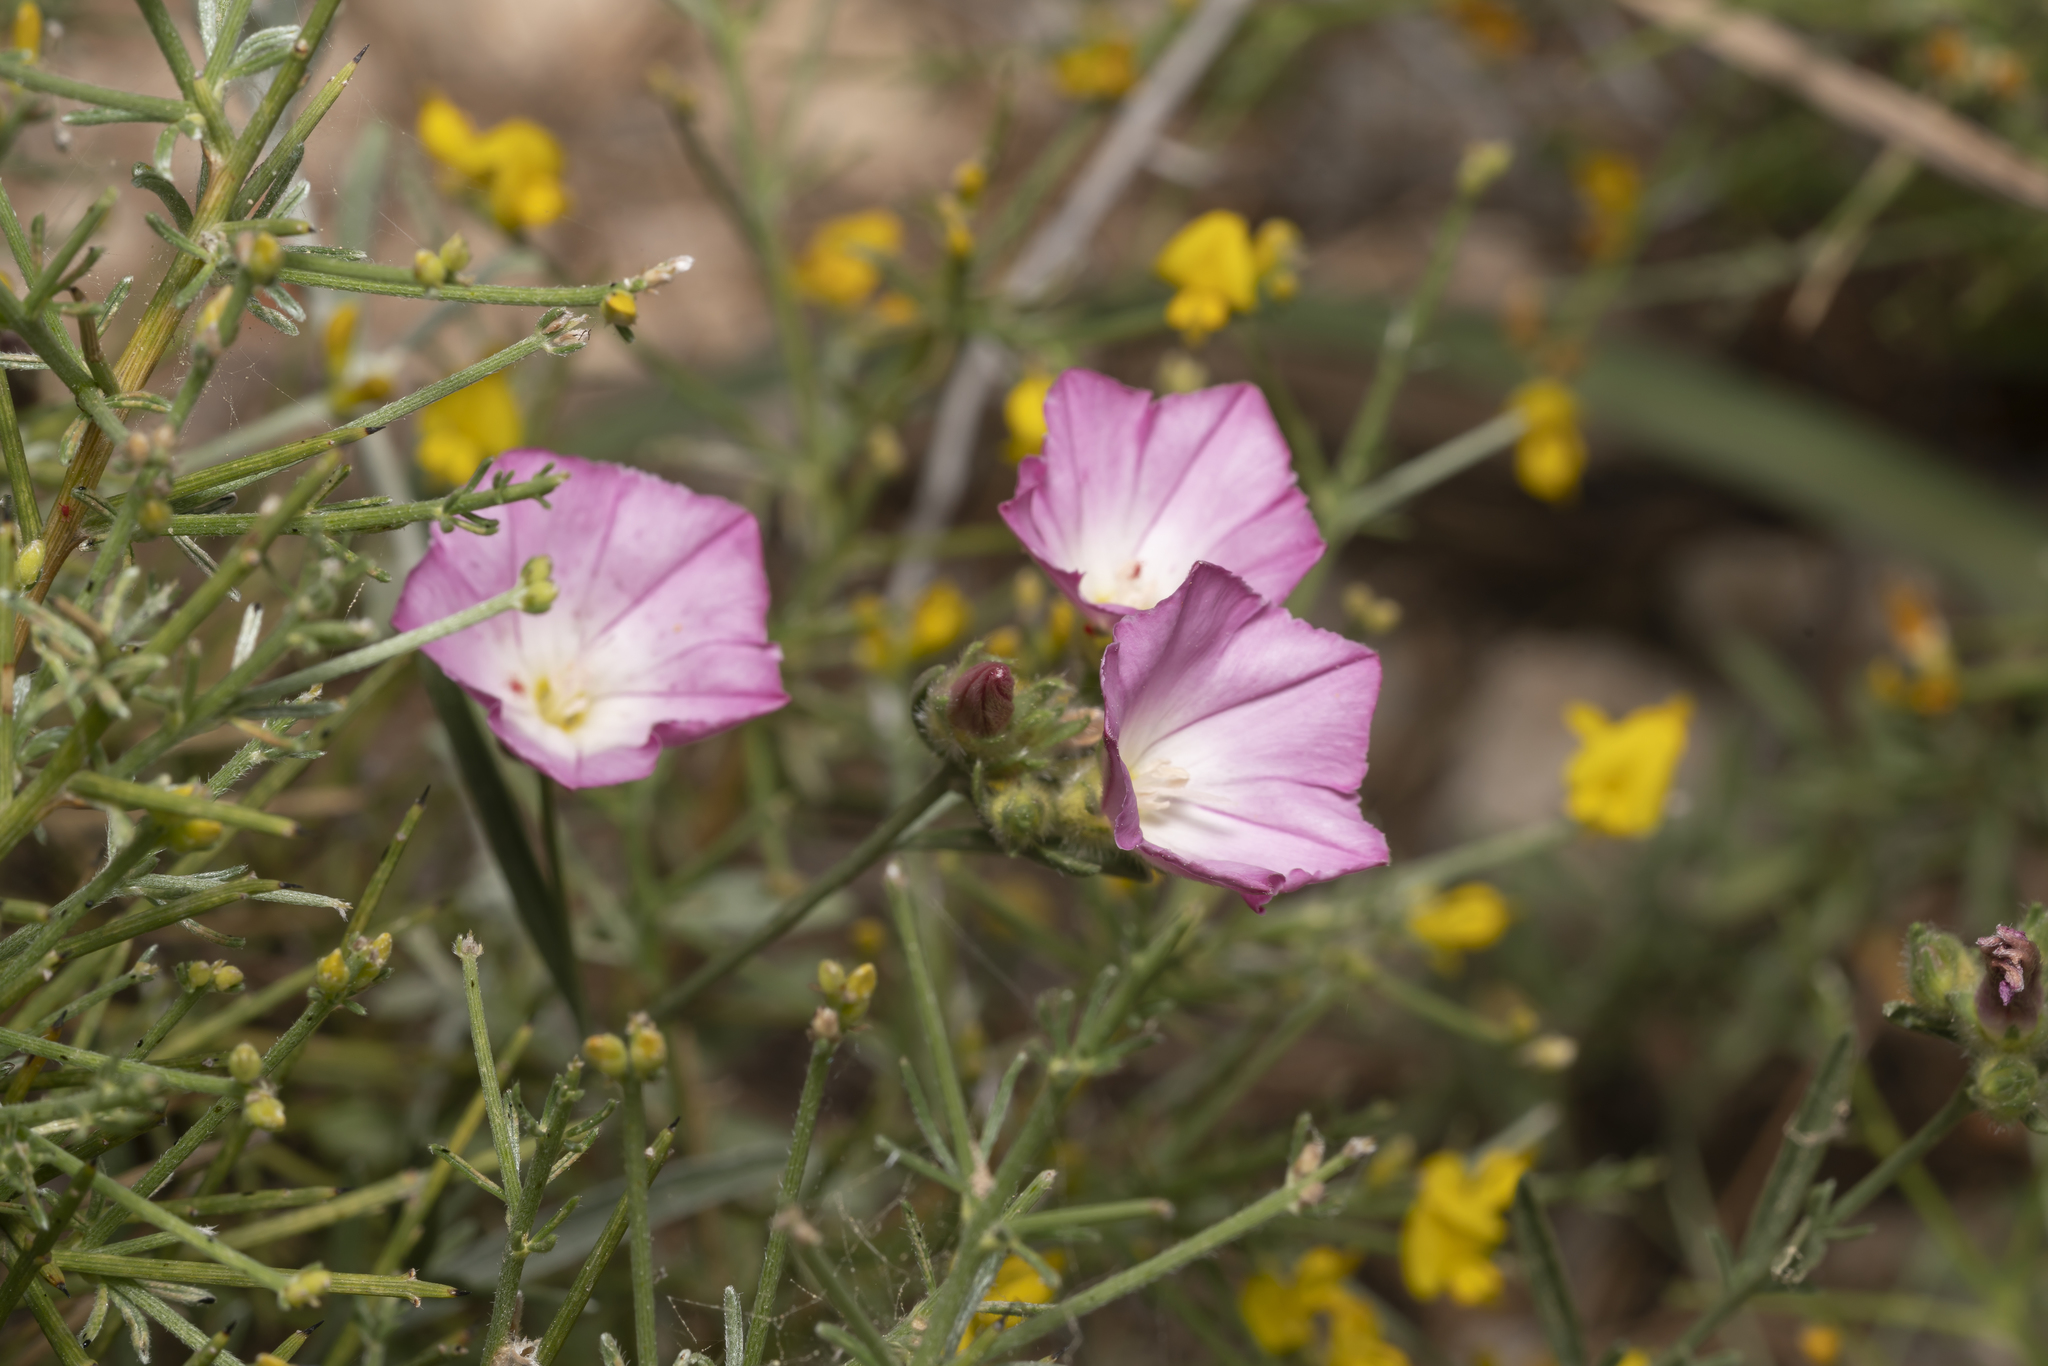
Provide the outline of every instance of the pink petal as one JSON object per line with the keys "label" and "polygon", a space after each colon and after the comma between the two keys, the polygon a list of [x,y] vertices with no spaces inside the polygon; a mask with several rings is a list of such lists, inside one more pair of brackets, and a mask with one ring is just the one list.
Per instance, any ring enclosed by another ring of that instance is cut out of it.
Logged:
{"label": "pink petal", "polygon": [[1260,595],[1281,602],[1325,550],[1292,468],[1290,451],[1259,390],[1248,384],[1227,385],[1157,399],[1089,370],[1068,370],[1053,386],[1046,403],[1048,432],[1043,455],[1022,461],[1016,494],[999,511],[1029,552],[1078,604],[1114,617],[1149,607],[1177,589],[1196,560],[1208,561],[1238,574]]}
{"label": "pink petal", "polygon": [[1181,589],[1154,609],[1119,620],[1102,663],[1107,749],[1104,806],[1120,846],[1188,876],[1236,889],[1256,909],[1275,895],[1387,862],[1386,840],[1360,816],[1358,804],[1380,678],[1379,658],[1364,646],[1296,619],[1218,565],[1197,563]]}
{"label": "pink petal", "polygon": [[[765,638],[768,593],[758,526],[745,509],[631,468],[533,450],[502,455],[494,468],[524,481],[551,464],[571,477],[543,506],[528,500],[483,512],[501,528],[494,536],[432,531],[429,553],[409,578],[392,623],[407,631],[505,590],[532,555],[551,556],[558,598],[546,614],[507,613],[425,647],[425,653],[485,706],[494,730],[513,753],[569,787],[609,785],[647,775],[663,747],[695,740],[783,706],[778,649]],[[541,704],[543,683],[556,718]]]}

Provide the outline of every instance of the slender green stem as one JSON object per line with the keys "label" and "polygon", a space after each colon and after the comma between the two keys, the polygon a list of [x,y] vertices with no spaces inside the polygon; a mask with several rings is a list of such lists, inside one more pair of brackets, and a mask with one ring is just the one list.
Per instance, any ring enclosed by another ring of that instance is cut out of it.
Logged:
{"label": "slender green stem", "polygon": [[1137,1291],[1224,1247],[1277,1217],[1300,1208],[1305,1202],[1305,1187],[1325,1184],[1361,1159],[1371,1148],[1354,1140],[1299,1181],[1292,1181],[1229,1217],[1138,1264],[1113,1275],[1019,1323],[995,1333],[979,1336],[960,1361],[967,1366],[1008,1354],[1082,1316]]}
{"label": "slender green stem", "polygon": [[60,1236],[66,1233],[81,1204],[92,1189],[98,1176],[97,1169],[88,1164],[72,1181],[65,1194],[49,1212],[47,1226],[38,1232],[29,1245],[15,1256],[4,1282],[0,1282],[0,1323],[4,1323],[36,1274],[38,1264],[51,1252]]}
{"label": "slender green stem", "polygon": [[[552,1366],[584,1312],[597,1280],[627,1233],[629,1218],[627,1200],[622,1196],[600,1237],[580,1269],[555,1317],[551,1321],[536,1353],[540,1366]],[[675,1135],[673,1124],[656,1136],[650,1149],[649,1173],[658,1171],[672,1151]],[[327,1366],[341,1366],[331,1355]]]}
{"label": "slender green stem", "polygon": [[982,1167],[983,1157],[977,1151],[941,1002],[922,947],[916,912],[904,871],[893,861],[884,873],[890,915],[909,973],[912,998],[927,1050],[927,1060],[943,1104],[958,1171],[970,1181],[970,1202],[978,1197],[971,1184],[973,1175]]}
{"label": "slender green stem", "polygon": [[1886,1154],[1877,1166],[1829,1208],[1829,1218],[1836,1224],[1853,1217],[1926,1155],[1975,1109],[1966,1086],[1960,1086],[1940,1110],[1909,1139]]}
{"label": "slender green stem", "polygon": [[[777,1211],[796,1207],[802,1197],[802,1183],[822,1103],[826,1079],[840,1040],[835,1036],[815,1035],[793,1130],[790,1149],[777,1198]],[[786,1259],[789,1232],[779,1221],[774,1221],[764,1250],[747,1335],[743,1361],[728,1366],[761,1366]]]}
{"label": "slender green stem", "polygon": [[0,76],[24,88],[101,107],[118,109],[141,115],[148,121],[176,124],[194,107],[183,101],[134,93],[70,78],[12,56],[0,56]]}
{"label": "slender green stem", "polygon": [[[0,458],[4,458],[9,487],[13,500],[14,520],[21,530],[21,541],[25,544],[39,538],[42,527],[42,517],[10,388],[4,375],[0,375]],[[12,634],[11,630],[0,634],[0,647],[10,643]],[[12,572],[12,555],[9,556],[8,573]]]}
{"label": "slender green stem", "polygon": [[1519,411],[1504,412],[1417,457],[1402,463],[1371,483],[1331,502],[1325,515],[1326,530],[1333,540],[1348,539],[1357,529],[1517,442],[1526,430],[1526,423]]}
{"label": "slender green stem", "polygon": [[1139,1219],[1156,1219],[1171,1218],[1174,1212],[1173,1203],[1162,1199],[1133,1199],[1069,1207],[1014,1216],[1005,1221],[1008,1228],[1021,1237],[1032,1237],[1062,1232],[1069,1229]]}
{"label": "slender green stem", "polygon": [[429,624],[270,681],[247,690],[238,701],[242,706],[294,696],[312,686],[356,673],[417,650],[420,646],[460,631],[510,610],[525,610],[533,590],[523,582],[480,603]]}
{"label": "slender green stem", "polygon": [[[223,1266],[239,1270],[251,1278],[250,1283],[283,1294],[291,1278],[226,1245],[223,1241],[168,1212],[156,1203],[116,1181],[98,1182],[95,1188],[129,1216],[176,1235],[182,1243]],[[27,1136],[38,1158],[75,1177],[87,1170],[87,1164],[44,1137],[32,1133]]]}
{"label": "slender green stem", "polygon": [[1355,487],[1371,474],[1396,402],[1407,377],[1415,348],[1429,327],[1448,281],[1459,249],[1486,179],[1461,176],[1458,193],[1437,231],[1423,278],[1409,301],[1390,321],[1383,340],[1378,367],[1337,458],[1337,481],[1340,489]]}
{"label": "slender green stem", "polygon": [[648,1191],[650,1168],[645,1107],[642,1081],[630,1068],[622,1081],[623,1100],[620,1113],[626,1192],[636,1360],[639,1366],[659,1366],[656,1318],[652,1239],[648,1207]]}
{"label": "slender green stem", "polygon": [[833,892],[849,884],[889,852],[899,837],[950,791],[955,780],[951,769],[940,769],[898,807],[850,853],[796,894],[787,899],[763,925],[741,942],[717,954],[683,982],[659,998],[650,1011],[657,1016],[679,1012],[747,960],[794,928],[808,913]]}
{"label": "slender green stem", "polygon": [[821,1254],[818,1232],[805,1225],[792,1240],[794,1254],[805,1271],[818,1285],[824,1296],[850,1328],[854,1336],[878,1366],[888,1366],[899,1359],[870,1319],[854,1293],[839,1276],[829,1260]]}
{"label": "slender green stem", "polygon": [[508,1210],[519,1198],[521,1183],[517,1140],[503,1092],[497,1081],[497,1069],[493,1059],[478,970],[478,961],[484,949],[471,935],[458,940],[454,951],[460,959],[475,1058],[499,1168],[498,1179],[504,1191]]}

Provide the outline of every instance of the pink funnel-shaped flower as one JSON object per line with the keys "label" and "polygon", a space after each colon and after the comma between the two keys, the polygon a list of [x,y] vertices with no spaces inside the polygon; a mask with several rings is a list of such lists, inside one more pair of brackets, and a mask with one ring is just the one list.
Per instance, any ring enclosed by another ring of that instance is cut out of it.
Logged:
{"label": "pink funnel-shaped flower", "polygon": [[1359,800],[1381,671],[1374,651],[1311,625],[1264,600],[1237,576],[1210,563],[1196,563],[1183,586],[1155,608],[1117,621],[1101,669],[1108,757],[1103,804],[1119,846],[1176,872],[1236,890],[1256,910],[1274,896],[1388,861],[1386,839],[1360,815]]}
{"label": "pink funnel-shaped flower", "polygon": [[530,556],[549,555],[559,595],[546,614],[505,613],[423,647],[435,664],[485,706],[495,734],[519,757],[569,788],[610,785],[647,776],[664,746],[686,743],[784,706],[779,649],[765,638],[768,591],[757,523],[743,508],[635,469],[525,449],[499,456],[496,468],[525,481],[551,464],[571,477],[542,504],[524,500],[479,513],[500,525],[496,535],[433,531],[431,547],[406,583],[392,622],[401,632],[432,622],[505,590]]}
{"label": "pink funnel-shaped flower", "polygon": [[1282,601],[1325,550],[1292,468],[1289,449],[1261,393],[1251,384],[1226,385],[1157,399],[1094,372],[1076,369],[1064,372],[1047,396],[1045,454],[1021,462],[1016,493],[999,511],[1029,553],[1077,604],[1110,618],[1151,608],[1178,589],[1197,560],[1207,561],[1235,573],[1269,601]]}

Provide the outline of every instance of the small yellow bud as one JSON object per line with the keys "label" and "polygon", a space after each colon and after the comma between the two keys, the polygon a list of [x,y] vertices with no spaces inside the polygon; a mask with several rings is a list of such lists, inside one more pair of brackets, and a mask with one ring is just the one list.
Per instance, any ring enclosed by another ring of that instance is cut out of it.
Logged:
{"label": "small yellow bud", "polygon": [[629,328],[637,324],[637,304],[633,294],[623,289],[614,289],[604,297],[601,308],[602,316],[606,322],[616,327]]}
{"label": "small yellow bud", "polygon": [[1801,1356],[1813,1366],[1834,1366],[1841,1356],[1843,1345],[1843,1333],[1833,1325],[1814,1323],[1805,1326],[1799,1334],[1798,1345]]}
{"label": "small yellow bud", "polygon": [[285,1107],[275,1094],[262,1091],[253,1091],[245,1098],[243,1113],[245,1121],[252,1127],[270,1132],[281,1132],[286,1126]]}
{"label": "small yellow bud", "polygon": [[870,430],[866,443],[866,453],[870,465],[876,474],[886,479],[901,475],[907,467],[907,456],[900,436],[892,426],[879,425]]}
{"label": "small yellow bud", "polygon": [[962,161],[953,171],[953,184],[954,192],[964,204],[971,207],[979,198],[986,188],[988,180],[988,173],[985,165],[978,156]]}
{"label": "small yellow bud", "polygon": [[263,1058],[254,1046],[245,1040],[237,1044],[231,1052],[228,1059],[229,1073],[239,1082],[247,1086],[254,1083],[262,1076]]}
{"label": "small yellow bud", "polygon": [[872,917],[860,917],[849,928],[849,939],[857,951],[868,957],[878,956],[887,943],[887,930],[881,921]]}
{"label": "small yellow bud", "polygon": [[41,538],[32,541],[17,554],[14,569],[15,583],[25,586],[34,583],[39,575],[45,559],[45,547]]}
{"label": "small yellow bud", "polygon": [[583,1045],[584,1056],[601,1074],[614,1079],[622,1079],[626,1074],[629,1062],[626,1044],[618,1034],[604,1033],[587,1037]]}
{"label": "small yellow bud", "polygon": [[202,961],[193,961],[181,965],[179,973],[184,986],[190,990],[203,990],[212,985],[216,970],[213,964]]}
{"label": "small yellow bud", "polygon": [[223,993],[239,989],[244,981],[244,971],[237,966],[218,962],[211,967],[211,984],[214,990]]}
{"label": "small yellow bud", "polygon": [[522,568],[520,578],[526,594],[521,609],[534,614],[546,612],[558,595],[558,588],[552,581],[552,559],[544,555],[534,557],[526,561]]}
{"label": "small yellow bud", "polygon": [[346,993],[352,979],[342,951],[336,948],[320,959],[316,967],[316,986],[321,993],[330,998],[337,998]]}
{"label": "small yellow bud", "polygon": [[877,972],[873,964],[864,962],[847,974],[842,998],[850,1010],[864,1012],[871,1001],[877,985]]}
{"label": "small yellow bud", "polygon": [[846,969],[835,960],[827,959],[819,963],[817,971],[817,981],[819,989],[825,996],[836,1000],[844,990],[847,978]]}
{"label": "small yellow bud", "polygon": [[667,1052],[666,1039],[645,1013],[638,1013],[628,1021],[627,1032],[629,1053],[634,1070],[641,1078],[652,1076],[664,1066]]}
{"label": "small yellow bud", "polygon": [[809,1033],[814,1040],[836,1040],[841,1037],[842,1025],[839,1013],[830,1006],[820,1006],[814,1014]]}
{"label": "small yellow bud", "polygon": [[269,232],[258,232],[248,242],[242,254],[242,266],[257,285],[267,285],[274,281],[284,262],[284,250],[277,238]]}
{"label": "small yellow bud", "polygon": [[457,232],[444,242],[438,251],[438,257],[448,275],[452,277],[467,267],[473,258],[463,235]]}
{"label": "small yellow bud", "polygon": [[321,1297],[331,1288],[332,1274],[316,1263],[295,1273],[279,1296],[288,1307],[302,1307],[319,1305]]}
{"label": "small yellow bud", "polygon": [[193,817],[172,822],[165,830],[165,843],[168,848],[181,853],[193,852],[210,847],[224,836],[224,828],[221,822],[208,818]]}
{"label": "small yellow bud", "polygon": [[1559,1072],[1567,1070],[1575,1063],[1579,1050],[1577,1042],[1569,1036],[1557,1033],[1545,1033],[1533,1038],[1519,1049],[1517,1055],[1520,1061],[1534,1070],[1546,1072]]}
{"label": "small yellow bud", "polygon": [[416,251],[413,266],[413,275],[416,282],[429,289],[437,288],[446,282],[448,271],[441,257],[434,252],[421,248]]}
{"label": "small yellow bud", "polygon": [[1514,157],[1511,144],[1499,141],[1485,141],[1468,146],[1461,160],[1458,171],[1458,188],[1461,193],[1468,196],[1476,195],[1486,189],[1508,169]]}
{"label": "small yellow bud", "polygon": [[223,287],[214,294],[203,307],[195,322],[195,338],[203,340],[208,333],[215,334],[211,341],[202,344],[218,345],[218,330],[225,317],[228,305],[233,295],[233,287]]}
{"label": "small yellow bud", "polygon": [[391,957],[393,946],[392,936],[387,932],[378,935],[374,941],[358,938],[354,947],[359,958],[353,979],[353,986],[358,990],[375,981],[383,972]]}
{"label": "small yellow bud", "polygon": [[169,531],[172,522],[173,510],[168,502],[160,498],[151,498],[144,502],[138,514],[138,523],[141,530],[148,536],[160,536]]}
{"label": "small yellow bud", "polygon": [[39,6],[32,0],[22,0],[15,10],[12,29],[12,46],[32,61],[40,56],[43,37],[43,19]]}

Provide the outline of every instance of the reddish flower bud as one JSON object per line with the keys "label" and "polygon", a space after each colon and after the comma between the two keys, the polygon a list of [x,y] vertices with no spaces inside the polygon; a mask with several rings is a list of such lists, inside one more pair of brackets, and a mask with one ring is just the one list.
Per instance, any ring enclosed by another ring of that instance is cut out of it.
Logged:
{"label": "reddish flower bud", "polygon": [[1012,669],[1002,661],[989,660],[974,665],[962,672],[952,687],[947,719],[961,732],[980,738],[991,738],[1004,732],[1010,725],[1014,712],[1015,678]]}
{"label": "reddish flower bud", "polygon": [[1977,992],[1976,1005],[1980,1021],[1993,1035],[2003,1035],[2009,1027],[2016,1027],[2022,1034],[2032,1031],[2041,1013],[2043,992],[2040,979],[2041,955],[2039,948],[2020,930],[2001,924],[1994,934],[1975,941],[1984,956],[1986,972]]}

